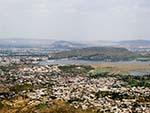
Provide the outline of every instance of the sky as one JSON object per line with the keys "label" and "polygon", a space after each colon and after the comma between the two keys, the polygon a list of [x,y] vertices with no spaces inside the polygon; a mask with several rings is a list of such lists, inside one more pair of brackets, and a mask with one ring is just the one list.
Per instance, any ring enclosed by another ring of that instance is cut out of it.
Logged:
{"label": "sky", "polygon": [[26,38],[44,39],[71,40],[122,40],[145,39],[150,39],[150,0],[0,0],[0,38]]}

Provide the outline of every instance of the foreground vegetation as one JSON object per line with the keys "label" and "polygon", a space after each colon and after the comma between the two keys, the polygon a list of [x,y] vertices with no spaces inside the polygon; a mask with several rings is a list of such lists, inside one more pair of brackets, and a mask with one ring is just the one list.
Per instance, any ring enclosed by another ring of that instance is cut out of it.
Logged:
{"label": "foreground vegetation", "polygon": [[150,75],[139,76],[127,75],[122,76],[124,75],[120,75],[120,77],[119,75],[120,79],[127,83],[129,84],[127,85],[130,85],[132,87],[139,87],[137,86],[142,87],[149,87],[150,89]]}
{"label": "foreground vegetation", "polygon": [[67,103],[61,100],[57,100],[53,101],[53,105],[52,105],[48,103],[41,103],[36,105],[26,106],[26,105],[28,101],[29,100],[23,99],[22,98],[22,103],[20,103],[20,105],[13,107],[9,107],[11,106],[6,105],[0,108],[0,112],[3,113],[102,113],[97,111],[99,110],[97,109],[88,109],[84,110],[80,108],[77,109],[71,106]]}

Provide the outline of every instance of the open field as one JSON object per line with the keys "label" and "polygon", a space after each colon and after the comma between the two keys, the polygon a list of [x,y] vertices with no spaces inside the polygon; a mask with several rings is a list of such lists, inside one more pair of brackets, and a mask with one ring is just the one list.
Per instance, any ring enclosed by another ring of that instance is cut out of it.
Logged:
{"label": "open field", "polygon": [[132,71],[136,71],[145,72],[145,71],[150,72],[150,64],[148,63],[103,63],[101,64],[93,64],[91,65],[95,68],[99,68],[110,71],[114,73],[127,73]]}

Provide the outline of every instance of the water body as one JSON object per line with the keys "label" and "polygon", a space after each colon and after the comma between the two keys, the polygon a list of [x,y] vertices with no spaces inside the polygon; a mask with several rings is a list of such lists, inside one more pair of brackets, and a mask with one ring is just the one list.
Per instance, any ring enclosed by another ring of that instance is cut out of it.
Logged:
{"label": "water body", "polygon": [[[100,64],[109,63],[113,65],[114,66],[116,66],[122,64],[146,64],[150,65],[150,61],[148,62],[134,61],[127,61],[113,62],[96,61],[81,60],[77,60],[65,59],[60,59],[56,60],[48,60],[39,62],[39,65],[58,65],[56,64],[61,65],[75,65],[73,64],[78,65],[96,65]],[[150,70],[136,70],[128,72],[130,75],[137,76],[141,76],[150,74]]]}
{"label": "water body", "polygon": [[85,65],[97,64],[108,63],[112,63],[117,65],[118,64],[123,64],[121,63],[126,64],[132,64],[132,63],[136,64],[134,63],[139,64],[150,64],[150,61],[146,62],[136,61],[125,61],[115,62],[111,62],[97,61],[83,60],[78,60],[64,59],[59,59],[55,60],[48,60],[39,62],[40,65],[53,65],[57,64],[62,65],[74,65],[72,64]]}
{"label": "water body", "polygon": [[150,70],[148,71],[130,71],[129,74],[135,76],[139,76],[150,75]]}

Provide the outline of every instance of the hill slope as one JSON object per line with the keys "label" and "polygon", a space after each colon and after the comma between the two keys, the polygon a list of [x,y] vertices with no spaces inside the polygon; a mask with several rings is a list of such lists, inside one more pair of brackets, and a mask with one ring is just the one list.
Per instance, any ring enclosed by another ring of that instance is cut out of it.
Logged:
{"label": "hill slope", "polygon": [[123,48],[107,47],[87,47],[89,48],[76,49],[68,51],[66,51],[55,53],[50,54],[50,57],[48,58],[53,59],[70,58],[78,59],[87,60],[91,60],[108,61],[125,61],[132,60],[136,58],[137,54],[134,53],[127,50],[128,49]]}

